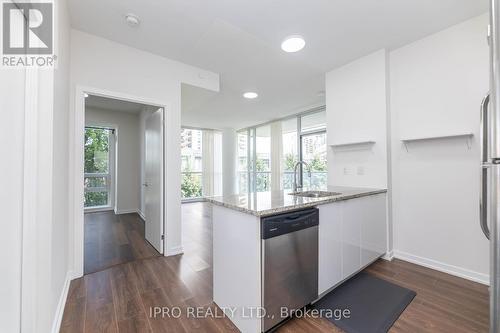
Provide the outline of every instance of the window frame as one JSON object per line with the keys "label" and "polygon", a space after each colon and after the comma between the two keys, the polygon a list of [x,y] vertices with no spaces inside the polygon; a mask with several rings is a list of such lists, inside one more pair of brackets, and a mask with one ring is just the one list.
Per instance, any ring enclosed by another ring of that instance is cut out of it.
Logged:
{"label": "window frame", "polygon": [[[109,130],[108,145],[108,161],[109,165],[107,173],[88,173],[84,171],[84,183],[86,178],[100,178],[104,177],[107,178],[107,187],[91,188],[84,187],[84,195],[88,192],[108,192],[108,201],[106,205],[90,206],[84,207],[84,212],[90,212],[115,209],[116,169],[116,156],[117,134],[117,126],[89,125],[91,124],[85,126],[84,132],[87,128],[96,129]],[[101,189],[107,189],[104,191]]]}
{"label": "window frame", "polygon": [[[327,133],[326,129],[327,128],[323,129],[308,131],[302,132],[299,137],[299,160],[303,162],[303,138],[308,136],[317,135],[325,135],[325,142],[327,142],[327,138],[326,137]],[[304,175],[303,164],[300,164],[299,167],[300,172],[299,173],[299,179],[301,184],[304,184],[303,179],[304,179]],[[326,173],[328,176],[328,171],[318,172],[311,171],[312,174],[317,173]]]}
{"label": "window frame", "polygon": [[[200,175],[200,179],[201,179],[200,183],[201,189],[201,194],[200,196],[190,197],[182,197],[182,193],[181,196],[181,202],[194,202],[203,201],[203,179],[204,175],[203,170],[203,160],[204,156],[203,147],[201,149],[201,166],[200,171],[184,171],[181,167],[181,184],[182,186],[183,176],[186,175]],[[183,130],[200,131],[201,133],[202,139],[200,140],[203,140],[203,131],[208,129],[197,128],[193,127],[182,126],[181,129],[181,133]],[[203,143],[201,143],[201,146],[203,146]],[[181,161],[182,159],[182,153],[181,155]]]}
{"label": "window frame", "polygon": [[[297,114],[277,119],[264,123],[238,130],[237,133],[246,133],[247,139],[247,192],[256,192],[257,173],[267,173],[265,172],[256,172],[256,158],[257,154],[256,149],[256,138],[257,128],[268,125],[277,121],[283,121],[293,119],[295,118],[297,122],[297,159],[302,161],[302,137],[304,136],[318,134],[323,134],[327,135],[326,122],[325,118],[325,127],[323,128],[305,131],[302,131],[302,117],[322,112],[326,112],[326,106],[321,106]],[[303,167],[301,163],[299,166],[299,178],[302,182],[303,176]],[[283,171],[283,174],[293,174],[293,171]],[[252,150],[249,149],[252,144]],[[239,169],[237,174],[240,174]],[[242,193],[239,188],[238,191]]]}
{"label": "window frame", "polygon": [[[202,147],[201,152],[201,169],[198,171],[184,171],[181,166],[181,184],[182,186],[183,176],[188,174],[195,175],[200,175],[201,183],[201,195],[194,197],[182,197],[181,193],[181,203],[197,202],[201,202],[205,200],[205,196],[203,193],[203,185],[204,181],[205,173],[203,169],[203,165],[204,153]],[[192,130],[201,131],[202,141],[201,145],[203,146],[203,131],[210,131],[214,133],[214,140],[216,136],[217,134],[221,135],[221,131],[214,129],[205,128],[188,126],[181,126],[181,130]],[[220,158],[222,158],[222,136],[219,141],[220,145]],[[222,192],[222,170],[219,171],[221,176],[220,181],[220,189]],[[215,168],[213,176],[215,183],[216,172]],[[222,160],[220,160],[220,166],[222,169]],[[217,149],[214,146],[214,151]],[[182,158],[182,151],[181,153],[181,160]],[[214,160],[214,167],[216,163]],[[214,145],[216,144],[215,140]]]}

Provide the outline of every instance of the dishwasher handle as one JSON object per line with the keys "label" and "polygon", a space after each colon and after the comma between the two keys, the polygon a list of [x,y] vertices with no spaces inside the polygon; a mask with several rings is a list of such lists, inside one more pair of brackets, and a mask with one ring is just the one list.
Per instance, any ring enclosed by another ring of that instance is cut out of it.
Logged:
{"label": "dishwasher handle", "polygon": [[282,214],[266,217],[261,219],[262,239],[267,239],[289,233],[319,225],[319,212],[317,208],[313,208],[302,211]]}

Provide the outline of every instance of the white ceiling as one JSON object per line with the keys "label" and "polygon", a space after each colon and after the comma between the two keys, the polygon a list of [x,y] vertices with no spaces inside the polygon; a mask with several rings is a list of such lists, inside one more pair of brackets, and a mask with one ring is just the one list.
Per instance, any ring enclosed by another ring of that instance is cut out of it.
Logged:
{"label": "white ceiling", "polygon": [[89,95],[85,100],[85,107],[116,111],[123,112],[138,114],[143,110],[146,105],[115,99],[93,95]]}
{"label": "white ceiling", "polygon": [[[185,125],[216,128],[231,127],[239,128],[293,113],[311,106],[324,104],[324,97],[318,93],[324,89],[324,73],[341,65],[381,48],[395,48],[487,11],[488,0],[259,0],[105,0],[70,0],[73,27],[77,29],[221,74],[221,93],[215,94],[197,88],[184,85],[182,91],[182,120]],[[306,40],[306,47],[301,51],[290,55],[280,50],[281,41],[290,34],[302,34]],[[140,16],[141,22],[139,28],[129,28],[123,19],[128,12]],[[260,97],[255,100],[245,100],[240,95],[245,91],[257,91]]]}

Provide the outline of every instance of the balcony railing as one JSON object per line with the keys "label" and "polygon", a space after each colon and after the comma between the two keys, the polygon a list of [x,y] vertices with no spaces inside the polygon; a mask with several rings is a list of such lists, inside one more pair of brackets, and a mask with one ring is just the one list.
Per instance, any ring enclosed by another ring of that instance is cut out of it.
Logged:
{"label": "balcony railing", "polygon": [[88,208],[92,207],[109,206],[110,202],[111,179],[111,175],[108,173],[84,173],[84,207]]}
{"label": "balcony railing", "polygon": [[[319,189],[324,189],[327,185],[327,171],[312,171],[309,179],[307,172],[304,172],[303,182],[304,188]],[[259,192],[269,191],[271,187],[271,171],[260,171],[255,173],[256,181],[256,191]],[[250,187],[248,183],[248,171],[239,171],[239,185],[240,193],[244,193],[248,191]],[[294,171],[284,171],[282,177],[283,189],[288,190],[293,188]]]}

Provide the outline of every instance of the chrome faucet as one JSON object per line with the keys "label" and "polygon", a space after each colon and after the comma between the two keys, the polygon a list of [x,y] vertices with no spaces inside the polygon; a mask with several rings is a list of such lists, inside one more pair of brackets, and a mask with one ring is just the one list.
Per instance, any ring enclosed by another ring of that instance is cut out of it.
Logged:
{"label": "chrome faucet", "polygon": [[297,184],[297,169],[300,164],[301,166],[301,164],[306,166],[308,170],[308,176],[311,177],[311,169],[308,163],[304,161],[299,161],[295,164],[294,169],[294,175],[293,192],[297,192],[299,188],[302,190],[303,188],[303,178],[301,174],[300,179],[300,187]]}

